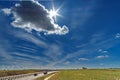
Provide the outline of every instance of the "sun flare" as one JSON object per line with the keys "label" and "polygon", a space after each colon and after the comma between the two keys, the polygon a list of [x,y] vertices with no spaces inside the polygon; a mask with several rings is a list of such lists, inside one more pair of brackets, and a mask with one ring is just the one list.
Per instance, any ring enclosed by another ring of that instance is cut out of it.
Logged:
{"label": "sun flare", "polygon": [[62,16],[58,13],[59,11],[59,9],[55,10],[54,8],[50,10],[49,13],[49,17],[55,20],[56,22],[56,17],[58,16]]}
{"label": "sun flare", "polygon": [[56,17],[58,15],[57,11],[53,10],[50,10],[49,15],[51,17]]}

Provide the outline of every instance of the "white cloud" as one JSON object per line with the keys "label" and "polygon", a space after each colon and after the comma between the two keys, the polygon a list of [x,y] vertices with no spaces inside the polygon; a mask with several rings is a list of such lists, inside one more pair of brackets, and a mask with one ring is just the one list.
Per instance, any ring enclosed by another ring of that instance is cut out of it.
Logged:
{"label": "white cloud", "polygon": [[[83,30],[82,25],[84,25],[87,20],[92,16],[93,16],[94,12],[93,11],[97,6],[96,7],[97,1],[98,0],[90,0],[86,2],[87,1],[84,2],[84,0],[80,2],[82,2],[86,4],[84,4],[79,7],[73,7],[73,9],[70,9],[71,13],[72,13],[71,16],[72,17],[71,20],[71,24],[73,27],[71,28],[76,28],[80,26],[81,26],[81,30],[82,28]],[[74,10],[74,8],[75,8],[75,9]]]}
{"label": "white cloud", "polygon": [[40,57],[38,56],[33,56],[28,54],[15,52],[14,54],[13,52],[14,55],[21,56],[34,59],[40,59]]}
{"label": "white cloud", "polygon": [[109,56],[107,55],[102,55],[95,57],[98,59],[109,58]]}
{"label": "white cloud", "polygon": [[[51,61],[47,59],[47,58],[39,56],[35,55],[37,56],[33,55],[24,53],[14,52],[6,52],[7,54],[6,53],[4,57],[4,54],[1,54],[1,58],[2,56],[3,58],[0,63],[1,64],[0,69],[2,68],[5,69],[19,69],[17,68],[22,69],[22,68],[25,69],[34,68],[32,69],[39,68],[39,70],[42,66],[44,69],[44,66],[40,64],[47,63],[49,63]],[[3,62],[5,63],[2,63]],[[5,65],[6,64],[8,65]]]}
{"label": "white cloud", "polygon": [[108,51],[101,49],[99,49],[98,52],[103,53],[110,53]]}
{"label": "white cloud", "polygon": [[[60,48],[62,47],[56,44],[48,43],[42,40],[40,39],[42,38],[38,38],[29,33],[21,32],[16,32],[12,34],[14,35],[14,36],[21,39],[32,43],[35,44],[35,45],[45,49],[44,52],[43,50],[44,55],[48,56],[49,58],[55,61],[59,59],[58,57],[61,56],[61,55],[63,52],[62,48]],[[24,51],[25,52],[30,52],[34,53],[36,51],[33,47],[32,50],[30,45],[29,44],[26,48],[25,45],[21,46],[20,45],[15,48],[18,48],[20,50]]]}
{"label": "white cloud", "polygon": [[48,47],[48,49],[47,47],[44,53],[46,56],[50,56],[48,57],[55,61],[58,60],[59,60],[59,56],[61,56],[62,52],[63,52],[60,46],[56,44],[50,44]]}
{"label": "white cloud", "polygon": [[117,33],[115,36],[115,38],[120,38],[120,33]]}
{"label": "white cloud", "polygon": [[78,60],[82,61],[86,61],[90,59],[86,58],[79,58]]}
{"label": "white cloud", "polygon": [[106,36],[104,32],[98,32],[94,34],[91,36],[91,38],[90,42],[93,44],[95,44],[105,39],[105,35]]}
{"label": "white cloud", "polygon": [[[54,67],[56,65],[62,64],[63,63],[69,59],[75,58],[79,58],[77,57],[83,54],[90,54],[88,55],[92,54],[91,55],[96,53],[96,50],[97,52],[100,48],[101,50],[99,51],[103,50],[104,51],[114,46],[115,45],[114,38],[108,38],[104,40],[103,40],[98,43],[94,44],[90,43],[92,42],[90,40],[87,44],[86,42],[82,48],[79,48],[81,49],[77,51],[72,53],[67,54],[67,55],[59,60],[57,60],[54,62],[47,65],[49,66],[53,66]],[[99,58],[100,58],[104,59],[101,57],[105,56],[103,57],[108,58],[111,56],[107,55],[103,54],[105,55],[101,55],[97,57]],[[96,60],[98,58],[96,57],[95,57]]]}
{"label": "white cloud", "polygon": [[16,4],[15,6],[10,9],[7,8],[3,9],[1,10],[3,10],[5,14],[11,14],[9,13],[13,14],[14,21],[10,24],[13,26],[19,28],[21,28],[28,31],[28,32],[32,32],[30,31],[34,30],[38,32],[44,32],[46,34],[54,34],[63,35],[68,33],[69,31],[68,27],[65,25],[61,26],[63,27],[60,26],[56,23],[55,22],[53,18],[54,17],[49,17],[49,11],[42,5],[37,1],[31,0],[29,1],[21,1],[20,4]]}
{"label": "white cloud", "polygon": [[100,66],[104,66],[104,63],[100,63]]}
{"label": "white cloud", "polygon": [[99,49],[98,52],[101,52],[102,50],[103,49]]}
{"label": "white cloud", "polygon": [[37,50],[32,47],[32,49],[29,45],[29,47],[21,46],[16,46],[16,48],[27,52],[34,52],[34,54]]}
{"label": "white cloud", "polygon": [[6,60],[11,60],[13,58],[8,52],[3,49],[0,49],[1,53],[0,51],[0,55],[1,59]]}
{"label": "white cloud", "polygon": [[70,61],[67,61],[63,64],[70,64]]}
{"label": "white cloud", "polygon": [[16,32],[12,34],[14,35],[14,36],[18,38],[20,38],[27,41],[31,42],[38,46],[45,48],[49,47],[48,46],[45,42],[32,35],[28,33],[20,32]]}
{"label": "white cloud", "polygon": [[1,10],[7,15],[10,15],[11,13],[11,9],[7,8],[5,8]]}

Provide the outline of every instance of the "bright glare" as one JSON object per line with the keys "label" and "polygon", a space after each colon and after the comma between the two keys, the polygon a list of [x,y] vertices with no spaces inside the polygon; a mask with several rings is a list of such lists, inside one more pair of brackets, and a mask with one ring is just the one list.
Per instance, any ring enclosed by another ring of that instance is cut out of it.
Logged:
{"label": "bright glare", "polygon": [[50,17],[56,17],[58,15],[57,11],[53,10],[49,10],[51,11],[49,13]]}
{"label": "bright glare", "polygon": [[56,17],[58,16],[62,16],[59,14],[58,13],[59,10],[55,10],[54,8],[50,10],[49,13],[49,17],[54,19],[56,22]]}

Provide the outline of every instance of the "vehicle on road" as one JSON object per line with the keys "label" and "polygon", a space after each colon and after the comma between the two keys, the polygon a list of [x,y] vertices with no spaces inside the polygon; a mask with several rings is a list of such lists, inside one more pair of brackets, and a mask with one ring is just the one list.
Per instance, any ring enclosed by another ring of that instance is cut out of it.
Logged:
{"label": "vehicle on road", "polygon": [[34,76],[35,76],[39,75],[35,73]]}
{"label": "vehicle on road", "polygon": [[47,73],[47,71],[44,71],[43,74],[46,75]]}

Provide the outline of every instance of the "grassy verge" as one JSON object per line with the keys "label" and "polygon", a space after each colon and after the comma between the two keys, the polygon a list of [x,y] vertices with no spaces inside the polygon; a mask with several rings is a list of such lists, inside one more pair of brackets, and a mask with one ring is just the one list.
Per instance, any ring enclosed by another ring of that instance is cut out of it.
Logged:
{"label": "grassy verge", "polygon": [[58,73],[49,79],[50,80],[120,80],[120,70],[111,70],[105,69],[97,70],[93,69],[95,70],[65,70]]}
{"label": "grassy verge", "polygon": [[25,74],[29,73],[40,72],[42,70],[0,70],[0,77],[9,76],[21,74]]}

